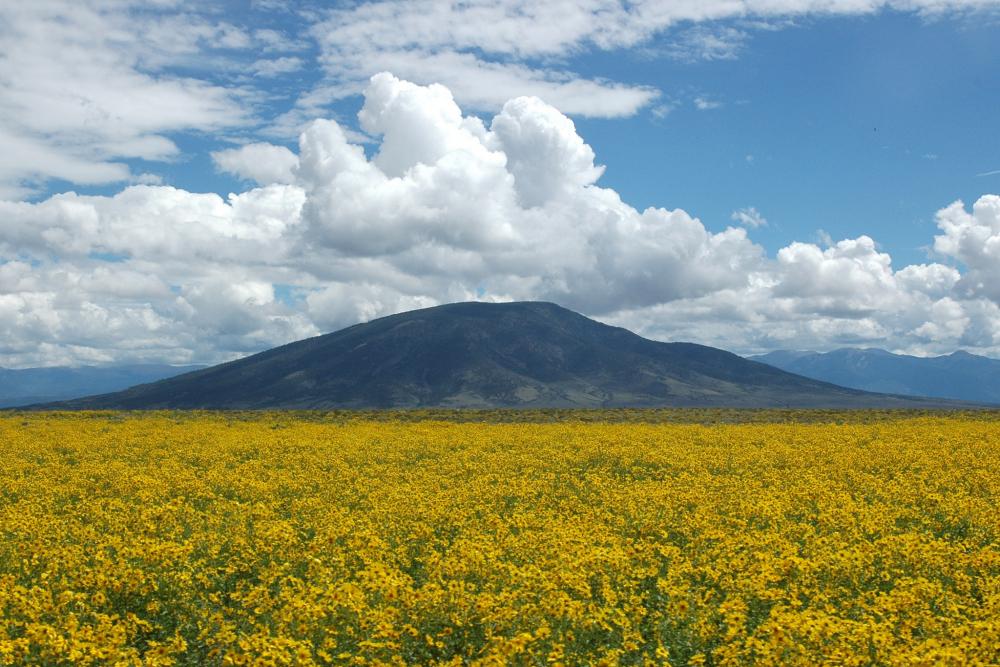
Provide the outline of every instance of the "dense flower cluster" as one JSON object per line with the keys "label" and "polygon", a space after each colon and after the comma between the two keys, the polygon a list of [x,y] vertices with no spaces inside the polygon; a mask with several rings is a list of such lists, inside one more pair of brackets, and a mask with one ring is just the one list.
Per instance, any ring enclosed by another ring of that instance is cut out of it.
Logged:
{"label": "dense flower cluster", "polygon": [[973,417],[920,417],[872,422],[701,424],[663,423],[471,423],[371,420],[320,423],[289,415],[36,415],[0,417],[0,664],[92,665],[539,664],[807,665],[994,664],[1000,659],[1000,425]]}

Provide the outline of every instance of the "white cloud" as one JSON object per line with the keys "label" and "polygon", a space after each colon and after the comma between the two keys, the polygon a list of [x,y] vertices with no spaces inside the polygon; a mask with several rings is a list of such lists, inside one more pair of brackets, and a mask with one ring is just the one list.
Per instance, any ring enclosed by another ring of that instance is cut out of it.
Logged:
{"label": "white cloud", "polygon": [[1000,196],[988,195],[979,199],[973,206],[971,213],[966,211],[962,202],[958,201],[937,213],[937,223],[943,234],[935,237],[933,247],[936,252],[959,261],[968,269],[958,286],[967,294],[984,296],[995,301],[1000,301]]}
{"label": "white cloud", "polygon": [[697,26],[681,32],[674,38],[664,50],[669,57],[686,62],[692,62],[702,60],[731,60],[736,58],[742,50],[750,36],[745,30],[727,26],[717,27]]}
{"label": "white cloud", "polygon": [[768,225],[768,222],[760,213],[756,208],[751,206],[733,212],[731,216],[732,220],[748,228],[756,228]]}
{"label": "white cloud", "polygon": [[907,353],[948,353],[959,347],[975,348],[996,356],[998,337],[991,328],[1000,312],[997,302],[958,289],[964,277],[955,268],[938,264],[911,265],[894,272],[889,255],[879,251],[871,238],[863,236],[834,243],[825,249],[809,243],[794,243],[780,250],[777,256],[751,275],[744,289],[722,290],[696,298],[680,299],[644,309],[617,313],[610,319],[619,324],[638,327],[654,336],[689,340],[747,351],[763,351],[776,348],[821,349],[850,345],[886,347]]}
{"label": "white cloud", "polygon": [[86,185],[128,180],[130,172],[123,160],[134,158],[157,161],[173,158],[179,152],[169,133],[192,130],[208,131],[241,125],[249,119],[238,91],[187,76],[173,75],[163,70],[166,65],[192,62],[203,49],[241,49],[250,43],[241,29],[189,14],[164,14],[136,2],[103,3],[90,1],[51,0],[47,2],[0,3],[0,152],[0,194],[23,197],[54,177]]}
{"label": "white cloud", "polygon": [[743,282],[746,267],[758,262],[761,252],[740,229],[713,234],[684,212],[653,209],[640,213],[620,200],[615,192],[594,185],[602,170],[594,165],[593,151],[579,138],[571,121],[536,98],[518,98],[507,103],[488,129],[474,117],[464,117],[444,86],[419,87],[384,73],[373,78],[360,117],[366,131],[381,136],[380,149],[370,162],[359,148],[348,143],[339,125],[328,121],[313,123],[301,140],[299,176],[309,195],[302,215],[310,242],[333,252],[366,258],[372,268],[354,267],[368,275],[409,273],[411,288],[425,281],[436,290],[472,293],[478,287],[493,295],[546,298],[604,313],[624,303],[642,304]]}
{"label": "white cloud", "polygon": [[815,297],[822,300],[822,307],[842,312],[865,312],[878,304],[872,301],[877,295],[890,292],[894,280],[890,255],[877,251],[873,240],[865,235],[856,239],[842,240],[824,251],[813,244],[794,242],[778,251],[777,266],[782,280],[771,289],[776,297]]}
{"label": "white cloud", "polygon": [[573,122],[554,108],[534,97],[520,97],[506,103],[499,114],[494,118],[490,128],[497,145],[507,158],[507,168],[513,176],[519,200],[526,207],[542,205],[560,195],[572,196],[573,192],[595,183],[605,169],[594,165],[595,154],[576,132]]}
{"label": "white cloud", "polygon": [[[539,3],[528,0],[476,0],[460,3],[439,3],[432,0],[383,0],[331,11],[317,30],[329,57],[335,52],[442,51],[478,51],[494,55],[507,55],[522,59],[561,56],[588,44],[606,50],[632,47],[671,27],[732,19],[772,19],[814,14],[837,15],[869,14],[888,8],[903,11],[932,12],[969,10],[997,5],[987,0],[888,0],[752,0],[736,3],[726,0],[684,2],[596,0],[568,3]],[[706,30],[699,28],[694,42],[706,41]],[[734,42],[739,37],[724,29],[721,33]],[[773,22],[763,27],[773,28]]]}
{"label": "white cloud", "polygon": [[[506,100],[519,95],[535,95],[571,115],[602,117],[628,116],[653,103],[661,92],[640,83],[591,79],[565,69],[564,60],[582,52],[641,48],[683,61],[735,59],[753,30],[774,30],[791,24],[797,16],[868,15],[885,9],[931,15],[996,7],[996,0],[771,0],[681,2],[605,0],[584,0],[580,2],[539,3],[529,0],[475,0],[459,3],[443,3],[432,0],[384,0],[353,4],[326,12],[311,30],[321,50],[320,61],[327,78],[300,98],[292,126],[299,127],[303,119],[316,114],[323,103],[360,93],[369,76],[384,69],[420,84],[441,83],[448,87],[462,105],[494,113]],[[666,46],[650,48],[650,41],[663,34]],[[708,109],[719,103],[705,100]]]}
{"label": "white cloud", "polygon": [[[0,202],[0,366],[117,359],[218,360],[401,310],[457,300],[546,299],[666,339],[688,339],[746,352],[777,347],[818,348],[847,344],[873,344],[920,352],[949,351],[959,346],[1000,353],[1000,295],[991,287],[999,283],[1000,196],[984,195],[969,212],[959,202],[939,212],[935,252],[960,263],[964,271],[937,262],[893,269],[891,258],[866,236],[827,244],[792,243],[770,258],[739,226],[713,233],[685,210],[636,209],[600,183],[602,168],[570,119],[535,97],[512,98],[488,123],[463,113],[445,86],[419,86],[383,73],[368,84],[359,122],[378,142],[367,154],[335,120],[315,120],[300,137],[298,153],[270,144],[246,146],[214,155],[219,167],[266,185],[224,198],[161,186],[132,185],[113,197],[59,194],[37,203]],[[296,292],[296,299],[278,298],[279,285]]]}
{"label": "white cloud", "polygon": [[94,184],[125,180],[130,175],[127,165],[75,155],[72,151],[65,151],[45,138],[20,134],[0,125],[0,174],[0,196],[7,199],[19,199],[35,192],[37,180],[56,178],[80,184]]}
{"label": "white cloud", "polygon": [[655,118],[662,120],[668,116],[677,108],[677,104],[674,102],[664,102],[653,106],[650,110],[651,115]]}
{"label": "white cloud", "polygon": [[236,148],[212,152],[211,156],[216,167],[220,170],[246,180],[256,181],[259,185],[268,185],[274,183],[292,183],[294,179],[294,172],[298,164],[298,157],[288,148],[267,143],[253,143]]}
{"label": "white cloud", "polygon": [[895,278],[898,284],[904,291],[921,293],[933,298],[942,298],[948,296],[961,278],[961,274],[952,267],[936,264],[908,265],[895,273]]}
{"label": "white cloud", "polygon": [[253,31],[253,38],[257,45],[266,53],[304,51],[307,47],[307,42],[302,39],[291,36],[281,31],[269,28],[262,28]]}
{"label": "white cloud", "polygon": [[717,109],[722,107],[722,103],[703,96],[694,97],[693,104],[700,111]]}
{"label": "white cloud", "polygon": [[250,67],[256,76],[267,78],[274,77],[298,71],[303,68],[305,63],[302,59],[297,57],[286,56],[272,59],[261,59],[254,62]]}
{"label": "white cloud", "polygon": [[[439,305],[439,301],[432,297],[420,295],[406,295],[382,285],[369,283],[333,283],[309,295],[306,300],[307,311],[312,319],[322,328],[330,330],[342,327],[344,322],[361,322],[400,312]],[[465,295],[455,300],[470,300],[472,295]]]}
{"label": "white cloud", "polygon": [[442,83],[463,103],[474,109],[494,110],[513,97],[524,95],[536,96],[572,115],[600,117],[619,117],[630,116],[659,97],[660,92],[649,86],[583,78],[571,72],[533,67],[517,62],[502,62],[486,60],[473,54],[454,52],[391,51],[349,52],[328,55],[323,61],[334,76],[299,100],[300,115],[307,116],[318,111],[331,101],[361,93],[369,76],[380,71],[392,71],[404,78],[425,84]]}
{"label": "white cloud", "polygon": [[1,202],[0,213],[7,222],[0,234],[0,258],[11,260],[0,264],[0,337],[7,341],[0,353],[0,366],[120,360],[164,360],[178,362],[197,358],[222,359],[317,333],[309,319],[273,299],[273,284],[302,281],[304,276],[287,265],[288,249],[303,201],[302,190],[293,186],[272,185],[223,199],[213,194],[196,194],[168,187],[132,186],[113,197],[86,197],[67,192],[39,203]]}
{"label": "white cloud", "polygon": [[144,172],[132,177],[131,182],[135,184],[148,185],[159,185],[163,184],[163,178],[161,175],[147,172]]}
{"label": "white cloud", "polygon": [[195,194],[168,186],[130,186],[113,197],[60,194],[36,204],[20,202],[0,202],[0,213],[5,221],[0,240],[0,255],[7,258],[30,257],[47,264],[54,255],[67,262],[86,262],[94,254],[126,258],[129,268],[162,270],[165,282],[183,281],[186,277],[204,275],[214,267],[231,264],[238,267],[270,264],[272,258],[287,252],[286,244],[291,243],[291,232],[298,224],[304,197],[301,189],[293,186],[274,185],[231,196],[226,200],[214,194]]}

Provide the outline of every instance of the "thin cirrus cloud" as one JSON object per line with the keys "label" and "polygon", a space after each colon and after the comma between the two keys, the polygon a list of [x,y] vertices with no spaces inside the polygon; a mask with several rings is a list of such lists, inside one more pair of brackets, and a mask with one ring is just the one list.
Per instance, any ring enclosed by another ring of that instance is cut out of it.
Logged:
{"label": "thin cirrus cloud", "polygon": [[[188,133],[222,132],[250,125],[255,121],[248,101],[254,97],[254,92],[209,76],[207,70],[226,71],[228,55],[264,45],[261,38],[208,12],[204,16],[180,6],[124,0],[111,3],[92,0],[51,0],[44,2],[0,3],[0,146],[0,196],[16,199],[39,193],[52,178],[86,186],[130,180],[129,160],[160,162],[176,159],[181,154],[173,135]],[[290,61],[278,59],[263,67],[290,67]]]}
{"label": "thin cirrus cloud", "polygon": [[[301,134],[297,150],[257,143],[215,154],[216,164],[259,185],[225,198],[166,186],[134,185],[113,196],[55,195],[37,203],[1,202],[0,269],[0,366],[137,360],[216,361],[401,310],[460,300],[547,299],[660,338],[695,340],[738,350],[894,341],[895,348],[928,353],[966,346],[989,352],[1000,350],[1000,295],[992,286],[1000,283],[1000,196],[984,195],[969,208],[959,201],[938,211],[934,251],[954,264],[928,263],[893,269],[890,256],[866,235],[829,244],[791,243],[770,257],[740,226],[713,233],[685,210],[654,207],[638,210],[599,183],[603,168],[568,116],[535,97],[511,98],[488,123],[464,112],[444,85],[422,86],[383,72],[367,84],[358,122],[377,142],[367,153],[336,120],[316,120]],[[279,164],[272,171],[256,168],[272,157]]]}
{"label": "thin cirrus cloud", "polygon": [[306,65],[301,58],[293,56],[284,56],[271,59],[260,59],[256,61],[251,65],[251,69],[255,75],[259,77],[270,78],[276,77],[301,70]]}
{"label": "thin cirrus cloud", "polygon": [[[322,103],[358,94],[371,74],[386,69],[419,83],[439,82],[451,88],[459,102],[473,109],[494,110],[514,95],[535,94],[572,116],[623,117],[655,105],[662,92],[640,82],[611,81],[582,76],[561,63],[579,53],[646,48],[654,37],[667,36],[653,51],[681,61],[735,59],[754,31],[779,29],[797,17],[872,14],[886,9],[916,13],[930,17],[948,13],[973,11],[998,5],[994,0],[794,0],[776,3],[769,0],[684,2],[595,0],[567,3],[540,3],[529,0],[476,0],[460,3],[441,3],[430,0],[385,0],[381,2],[361,3],[328,11],[310,28],[320,50],[319,64],[326,76],[311,90],[300,97],[297,108],[281,120],[284,127],[294,127],[315,113]],[[718,104],[707,100],[697,108],[714,108]],[[740,22],[739,26],[725,25],[726,20]]]}
{"label": "thin cirrus cloud", "polygon": [[763,216],[755,207],[751,206],[734,211],[731,216],[732,220],[748,228],[755,228],[767,226],[768,222]]}
{"label": "thin cirrus cloud", "polygon": [[720,108],[723,106],[721,102],[702,96],[694,97],[693,104],[700,111],[711,110]]}

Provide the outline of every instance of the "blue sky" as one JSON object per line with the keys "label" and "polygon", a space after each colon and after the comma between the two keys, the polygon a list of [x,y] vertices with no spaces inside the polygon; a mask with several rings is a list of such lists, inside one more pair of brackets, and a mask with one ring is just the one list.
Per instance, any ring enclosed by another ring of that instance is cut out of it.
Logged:
{"label": "blue sky", "polygon": [[645,116],[625,122],[584,120],[577,125],[609,169],[605,181],[639,206],[666,201],[696,213],[713,229],[728,224],[732,210],[754,205],[771,223],[753,236],[772,251],[793,240],[814,240],[820,228],[836,238],[872,235],[901,264],[924,261],[935,210],[956,199],[971,201],[1000,183],[1000,174],[977,176],[1000,167],[1000,88],[995,67],[1000,61],[1000,41],[996,25],[964,19],[927,21],[911,14],[884,12],[874,17],[811,19],[799,27],[754,34],[735,59],[688,63],[628,58],[626,68],[633,78],[666,90],[690,91],[720,103],[721,107],[703,111],[683,102],[660,123]]}
{"label": "blue sky", "polygon": [[[697,340],[739,351],[874,344],[923,355],[964,347],[995,355],[1000,346],[994,279],[999,277],[993,193],[1000,192],[1000,12],[994,2],[961,0],[704,3],[586,1],[547,6],[513,0],[456,5],[405,0],[366,3],[194,2],[166,0],[155,11],[140,3],[89,1],[3,9],[0,122],[0,190],[8,220],[0,230],[0,308],[7,317],[0,366],[128,360],[213,361],[399,310],[464,298],[549,298],[662,339]],[[345,188],[339,174],[301,161],[300,134],[319,118],[335,121],[302,140],[301,151],[364,152],[368,166],[409,189],[404,205],[438,212],[437,221],[391,211],[379,179]],[[436,180],[445,178],[488,214],[444,196]],[[480,118],[487,134],[471,136],[464,118]],[[538,97],[545,106],[503,106],[523,96]],[[94,277],[140,286],[126,295]],[[452,174],[455,150],[474,161]],[[496,130],[501,115],[519,135]],[[152,224],[132,242],[119,237]],[[394,75],[375,85],[370,77],[384,71]],[[208,250],[232,246],[219,261]],[[497,155],[508,167],[494,174]],[[265,258],[265,246],[284,254]]]}

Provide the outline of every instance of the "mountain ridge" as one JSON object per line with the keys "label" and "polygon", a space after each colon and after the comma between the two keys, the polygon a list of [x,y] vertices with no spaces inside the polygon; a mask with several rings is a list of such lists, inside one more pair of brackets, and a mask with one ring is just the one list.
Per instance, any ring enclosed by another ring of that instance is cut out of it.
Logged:
{"label": "mountain ridge", "polygon": [[396,314],[278,347],[248,357],[113,394],[80,399],[46,407],[148,409],[153,408],[284,409],[464,407],[643,407],[666,406],[798,407],[927,407],[927,401],[872,394],[798,376],[718,349],[691,343],[668,343],[649,340],[627,330],[598,322],[554,304],[543,302],[462,302]]}
{"label": "mountain ridge", "polygon": [[140,363],[105,366],[54,366],[13,369],[0,367],[0,408],[23,406],[37,403],[58,401],[111,392],[200,369],[205,366],[199,365],[173,366],[166,364]]}
{"label": "mountain ridge", "polygon": [[963,350],[935,357],[921,357],[897,354],[878,348],[841,348],[823,353],[780,350],[761,355],[751,355],[748,359],[770,364],[783,370],[819,380],[866,391],[887,392],[906,395],[994,404],[1000,404],[1000,360],[973,354]]}

